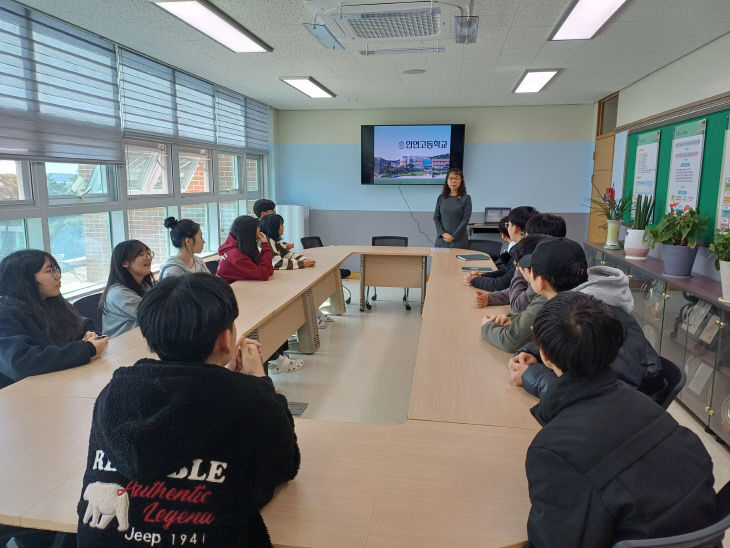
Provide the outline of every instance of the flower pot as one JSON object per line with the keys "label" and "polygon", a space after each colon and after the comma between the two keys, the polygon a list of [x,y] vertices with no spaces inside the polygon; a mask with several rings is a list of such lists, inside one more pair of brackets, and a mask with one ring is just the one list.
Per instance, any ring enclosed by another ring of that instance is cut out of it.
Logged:
{"label": "flower pot", "polygon": [[692,269],[698,248],[694,247],[664,244],[662,254],[664,265],[664,274],[669,276],[682,277],[690,277]]}
{"label": "flower pot", "polygon": [[727,302],[730,302],[730,261],[719,261],[720,266],[720,270],[722,290],[722,299]]}
{"label": "flower pot", "polygon": [[645,230],[640,230],[628,229],[624,244],[625,258],[633,260],[645,260],[649,252],[650,248],[649,242],[644,242],[644,238]]}
{"label": "flower pot", "polygon": [[607,230],[606,241],[604,245],[604,249],[610,249],[614,250],[621,249],[618,239],[621,221],[617,220],[607,220]]}

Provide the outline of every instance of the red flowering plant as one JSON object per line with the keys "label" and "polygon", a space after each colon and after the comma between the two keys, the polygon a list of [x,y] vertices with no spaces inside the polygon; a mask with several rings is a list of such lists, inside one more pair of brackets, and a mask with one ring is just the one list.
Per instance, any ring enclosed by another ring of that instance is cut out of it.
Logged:
{"label": "red flowering plant", "polygon": [[692,209],[689,205],[679,208],[679,202],[669,203],[670,212],[664,215],[655,228],[648,229],[645,239],[650,242],[652,248],[658,243],[693,247],[697,246],[698,238],[707,228],[707,217],[700,217],[698,210]]}
{"label": "red flowering plant", "polygon": [[[608,220],[621,220],[630,206],[631,202],[623,197],[616,201],[615,189],[612,187],[608,187],[600,199],[591,199],[590,204],[591,210],[603,216]],[[596,193],[600,195],[600,190],[593,184]]]}

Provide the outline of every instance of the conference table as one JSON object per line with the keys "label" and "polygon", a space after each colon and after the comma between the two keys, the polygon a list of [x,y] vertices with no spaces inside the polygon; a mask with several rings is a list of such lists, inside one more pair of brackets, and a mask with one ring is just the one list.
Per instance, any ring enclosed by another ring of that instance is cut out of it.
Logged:
{"label": "conference table", "polygon": [[[374,248],[370,246],[333,246],[307,250],[317,266],[299,271],[278,271],[269,282],[235,282],[232,287],[239,303],[238,331],[258,337],[266,351],[277,348],[296,330],[314,352],[319,343],[314,310],[329,297],[335,312],[345,312],[338,265],[353,253],[379,258],[368,266],[388,270],[388,258],[410,257],[409,268],[431,262],[408,418],[404,424],[374,424],[295,419],[303,463],[296,478],[280,488],[262,514],[277,547],[504,547],[525,540],[529,500],[524,469],[525,451],[540,427],[528,411],[537,400],[508,382],[506,366],[508,355],[481,339],[479,325],[485,310],[475,308],[472,288],[465,286],[456,250],[439,251],[426,248]],[[137,328],[110,341],[106,354],[85,366],[24,379],[0,391],[0,443],[5,448],[0,463],[0,524],[74,532],[94,400],[117,367],[133,364],[139,358],[152,356]],[[399,267],[390,270],[397,279]]]}

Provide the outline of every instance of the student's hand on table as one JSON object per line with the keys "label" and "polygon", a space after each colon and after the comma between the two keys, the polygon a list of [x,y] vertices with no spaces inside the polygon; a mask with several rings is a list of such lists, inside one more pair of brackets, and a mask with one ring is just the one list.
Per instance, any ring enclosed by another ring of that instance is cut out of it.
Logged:
{"label": "student's hand on table", "polygon": [[304,267],[311,267],[315,266],[316,262],[315,260],[311,259],[304,259],[303,262]]}
{"label": "student's hand on table", "polygon": [[108,345],[109,340],[108,336],[99,336],[94,333],[94,338],[86,339],[86,340],[94,345],[96,352],[92,359],[99,357],[103,354],[106,349]]}
{"label": "student's hand on table", "polygon": [[511,319],[504,315],[488,314],[483,317],[482,326],[489,322],[493,322],[498,324],[504,327],[508,327],[511,323]]}
{"label": "student's hand on table", "polygon": [[235,370],[244,374],[260,377],[266,376],[265,375],[261,354],[261,344],[257,341],[251,340],[243,336],[237,341]]}
{"label": "student's hand on table", "polygon": [[489,302],[489,297],[488,293],[483,291],[477,290],[475,295],[476,303],[476,307],[480,308],[488,306]]}
{"label": "student's hand on table", "polygon": [[473,279],[479,276],[479,273],[475,272],[470,272],[465,275],[464,279],[467,286],[470,286]]}
{"label": "student's hand on table", "polygon": [[510,374],[511,382],[517,386],[522,386],[522,376],[531,363],[537,363],[537,359],[532,355],[526,352],[522,352],[511,358],[508,363],[508,367]]}
{"label": "student's hand on table", "polygon": [[289,250],[293,249],[294,245],[293,243],[287,243],[286,246],[285,246],[287,250]]}

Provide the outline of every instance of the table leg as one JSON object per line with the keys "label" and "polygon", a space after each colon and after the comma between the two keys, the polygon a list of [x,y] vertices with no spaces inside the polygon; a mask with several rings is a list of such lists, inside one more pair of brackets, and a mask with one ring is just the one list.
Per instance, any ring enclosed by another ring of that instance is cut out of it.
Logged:
{"label": "table leg", "polygon": [[335,292],[330,297],[330,306],[333,313],[337,315],[345,314],[346,310],[345,297],[344,299],[342,279],[338,268],[334,273],[336,276],[335,284],[336,288]]}
{"label": "table leg", "polygon": [[365,307],[365,284],[364,286],[365,278],[365,262],[366,256],[361,254],[360,259],[360,311],[364,313]]}
{"label": "table leg", "polygon": [[298,344],[299,351],[306,354],[312,354],[318,349],[320,345],[316,317],[316,308],[314,305],[312,290],[308,289],[302,296],[304,300],[305,323],[297,330]]}
{"label": "table leg", "polygon": [[422,259],[421,285],[421,313],[423,312],[423,308],[425,300],[426,288],[426,280],[427,262],[427,258],[425,255]]}

